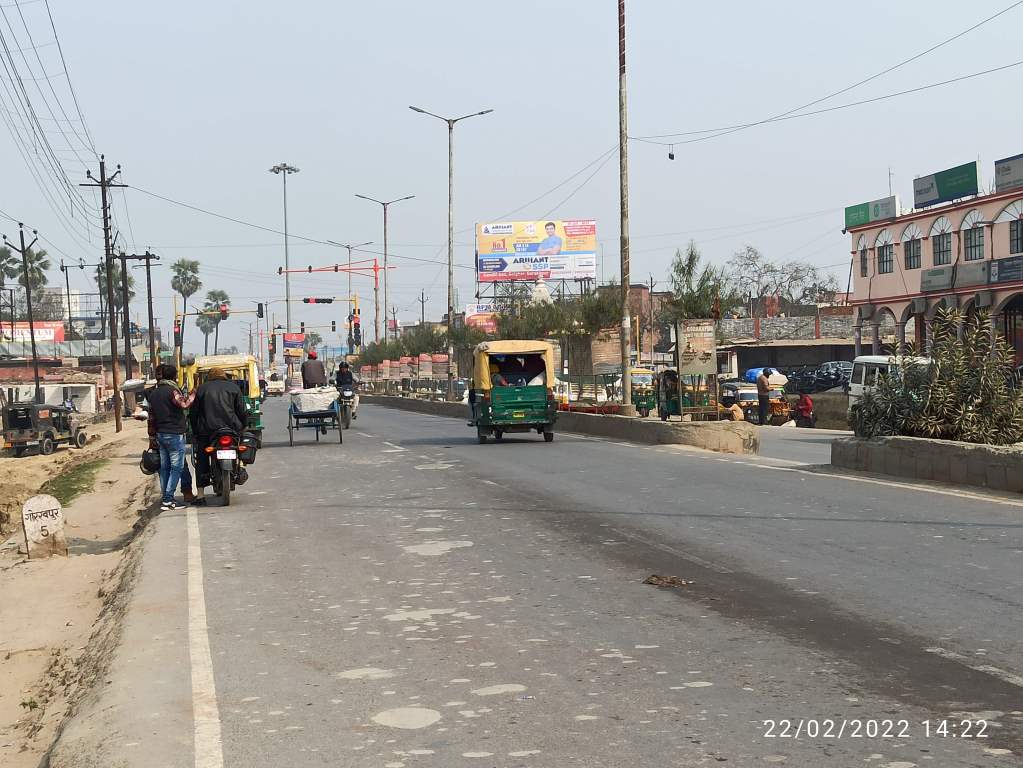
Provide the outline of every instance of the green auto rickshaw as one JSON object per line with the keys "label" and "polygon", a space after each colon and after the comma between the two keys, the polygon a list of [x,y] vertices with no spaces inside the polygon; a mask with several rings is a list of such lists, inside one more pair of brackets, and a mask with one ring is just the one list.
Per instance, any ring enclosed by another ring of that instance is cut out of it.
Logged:
{"label": "green auto rickshaw", "polygon": [[476,426],[479,444],[485,443],[490,435],[500,441],[505,433],[537,431],[547,443],[554,439],[553,427],[557,416],[557,407],[552,388],[555,378],[553,345],[542,341],[505,340],[484,342],[475,347],[473,355],[473,375],[468,397],[470,412],[469,426]]}
{"label": "green auto rickshaw", "polygon": [[678,372],[673,369],[667,369],[662,371],[654,377],[654,390],[657,413],[662,421],[667,421],[671,415],[681,416],[683,404],[681,391],[682,386]]}
{"label": "green auto rickshaw", "polygon": [[632,403],[641,417],[645,418],[656,409],[657,400],[654,385],[654,371],[644,368],[633,368],[630,370]]}

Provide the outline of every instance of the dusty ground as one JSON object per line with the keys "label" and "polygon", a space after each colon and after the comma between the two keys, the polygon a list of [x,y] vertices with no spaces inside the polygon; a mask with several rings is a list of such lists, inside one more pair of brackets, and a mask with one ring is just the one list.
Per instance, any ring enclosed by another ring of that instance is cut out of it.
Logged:
{"label": "dusty ground", "polygon": [[[112,423],[99,425],[91,432],[99,436],[83,450],[60,449],[51,457],[0,458],[0,502],[12,513],[6,542],[0,549],[0,674],[0,765],[10,768],[36,766],[77,695],[102,671],[104,656],[117,630],[110,618],[116,613],[119,588],[130,576],[134,561],[124,550],[142,517],[154,508],[154,482],[138,471],[138,457],[145,444],[145,424],[125,421],[125,431],[115,436]],[[77,498],[66,509],[70,557],[27,562],[20,552],[23,543],[17,526],[21,503],[55,474],[96,458],[109,458],[97,475],[94,490]]]}

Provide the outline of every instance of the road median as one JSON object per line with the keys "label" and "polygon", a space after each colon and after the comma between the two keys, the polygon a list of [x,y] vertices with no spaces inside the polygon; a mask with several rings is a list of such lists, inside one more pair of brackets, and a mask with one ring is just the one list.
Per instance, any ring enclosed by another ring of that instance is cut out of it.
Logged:
{"label": "road median", "polygon": [[[759,432],[757,427],[745,422],[685,422],[671,421],[667,422],[610,415],[600,415],[570,412],[559,412],[555,430],[646,444],[678,444],[724,453],[749,455],[759,453]],[[453,403],[376,395],[363,395],[360,402],[421,413],[467,420],[469,415],[468,405],[460,402]]]}

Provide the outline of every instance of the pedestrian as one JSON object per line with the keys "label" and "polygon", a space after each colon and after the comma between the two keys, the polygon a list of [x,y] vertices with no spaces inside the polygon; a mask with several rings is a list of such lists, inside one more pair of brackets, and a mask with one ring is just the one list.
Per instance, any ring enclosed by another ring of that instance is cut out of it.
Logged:
{"label": "pedestrian", "polygon": [[770,376],[774,373],[771,368],[765,366],[757,377],[756,382],[758,394],[759,416],[759,425],[766,425],[769,423],[770,413],[770,393],[771,389],[770,380]]}
{"label": "pedestrian", "polygon": [[[166,364],[158,368],[158,384],[147,393],[149,408],[149,425],[150,447],[160,451],[161,508],[165,511],[184,508],[175,501],[174,495],[185,471],[185,436],[187,424],[185,410],[191,406],[195,398],[195,392],[183,395],[176,383],[177,369],[174,365]],[[194,497],[190,486],[185,497]]]}

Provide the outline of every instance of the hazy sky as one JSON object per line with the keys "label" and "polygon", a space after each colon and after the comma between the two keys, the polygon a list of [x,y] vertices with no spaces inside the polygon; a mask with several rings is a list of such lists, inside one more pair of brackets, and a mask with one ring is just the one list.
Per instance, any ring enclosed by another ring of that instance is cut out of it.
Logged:
{"label": "hazy sky", "polygon": [[[342,241],[382,241],[380,207],[354,198],[355,192],[383,199],[417,195],[391,209],[391,300],[402,320],[418,318],[420,289],[427,293],[427,317],[440,317],[445,298],[446,128],[442,122],[409,111],[410,103],[452,117],[490,107],[495,113],[460,123],[455,134],[456,279],[462,305],[473,300],[472,223],[493,219],[526,203],[586,166],[617,143],[617,4],[615,0],[318,2],[216,1],[175,3],[49,0],[70,73],[96,148],[122,167],[127,184],[278,230],[282,224],[281,179],[267,170],[283,160],[302,169],[289,179],[289,227],[293,234]],[[675,161],[667,160],[667,147],[631,143],[632,281],[665,280],[672,253],[692,236],[709,259],[720,263],[746,242],[776,258],[801,258],[832,269],[845,285],[850,246],[841,232],[843,206],[888,195],[888,168],[905,207],[912,203],[912,177],[979,158],[986,185],[995,159],[1023,152],[1022,67],[913,95],[674,147]],[[629,123],[633,137],[746,123],[787,111],[884,69],[1010,5],[1010,0],[829,3],[708,3],[629,1]],[[201,260],[204,287],[227,290],[235,306],[283,295],[281,237],[183,209],[130,190],[114,207],[129,248],[152,247],[167,263],[182,256]],[[1020,59],[1023,5],[944,48],[819,106],[847,103],[1000,66]],[[568,200],[597,165],[512,218],[595,218],[604,247],[603,276],[618,276],[618,162],[615,154]],[[42,196],[8,132],[0,143],[5,176],[0,209],[31,224],[68,255],[97,261],[102,241],[71,237]],[[44,3],[20,0],[47,76],[61,71]],[[323,265],[343,260],[344,250],[292,240],[292,265]],[[294,278],[294,296],[341,295],[345,278],[331,275]],[[25,26],[9,3],[0,22],[8,47],[29,47]],[[171,326],[170,270],[161,266],[155,290],[161,326]],[[317,325],[342,316],[344,306],[294,308],[295,319]],[[222,341],[244,347],[243,317],[223,325]],[[372,318],[372,283],[356,280],[367,320]],[[82,165],[63,152],[73,182],[85,181]],[[66,84],[54,77],[55,90],[69,106]],[[32,82],[25,84],[38,109],[42,101]],[[72,287],[87,287],[75,274]]]}

